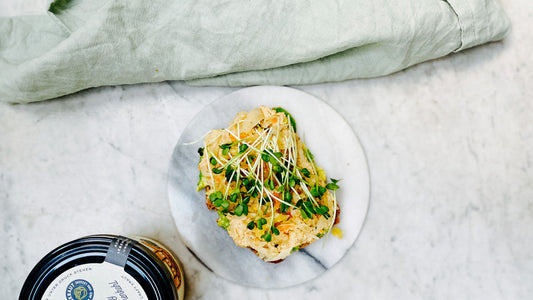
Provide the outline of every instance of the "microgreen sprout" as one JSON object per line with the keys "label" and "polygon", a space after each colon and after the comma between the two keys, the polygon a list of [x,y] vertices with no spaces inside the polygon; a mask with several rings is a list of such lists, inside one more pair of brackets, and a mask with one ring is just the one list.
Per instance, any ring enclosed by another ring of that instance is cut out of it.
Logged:
{"label": "microgreen sprout", "polygon": [[262,218],[261,218],[257,221],[257,225],[258,229],[262,230],[263,228],[263,224],[264,226],[267,222],[266,219]]}
{"label": "microgreen sprout", "polygon": [[337,184],[338,180],[332,178],[330,179],[332,182],[327,184],[326,187],[328,189],[334,191],[340,188],[339,187]]}
{"label": "microgreen sprout", "polygon": [[270,232],[267,232],[260,237],[263,238],[266,242],[270,242],[272,238],[272,236]]}
{"label": "microgreen sprout", "polygon": [[240,205],[237,205],[234,211],[235,215],[240,216],[242,215],[244,210],[244,205],[242,204],[238,204]]}
{"label": "microgreen sprout", "polygon": [[247,225],[247,227],[249,230],[253,230],[255,228],[255,224],[254,221],[250,221]]}
{"label": "microgreen sprout", "polygon": [[272,226],[271,228],[271,232],[275,234],[273,235],[279,235],[280,233],[278,229],[276,227]]}
{"label": "microgreen sprout", "polygon": [[269,161],[270,163],[270,155],[266,154],[268,153],[265,153],[261,154],[261,156],[262,160],[268,163]]}

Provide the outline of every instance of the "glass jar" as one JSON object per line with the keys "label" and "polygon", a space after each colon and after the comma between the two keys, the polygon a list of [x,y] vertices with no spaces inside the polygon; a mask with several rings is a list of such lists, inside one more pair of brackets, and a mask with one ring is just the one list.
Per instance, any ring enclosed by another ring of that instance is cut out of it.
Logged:
{"label": "glass jar", "polygon": [[111,235],[92,235],[69,242],[56,248],[39,261],[30,273],[23,285],[19,299],[30,300],[59,299],[78,300],[105,299],[109,300],[132,299],[182,300],[184,296],[184,280],[183,273],[178,261],[170,251],[156,241],[142,237],[127,237]]}

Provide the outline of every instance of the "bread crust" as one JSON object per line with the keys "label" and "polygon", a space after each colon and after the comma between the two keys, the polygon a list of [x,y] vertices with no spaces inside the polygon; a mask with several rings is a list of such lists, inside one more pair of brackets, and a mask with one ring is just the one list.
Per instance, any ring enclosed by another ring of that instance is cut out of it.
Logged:
{"label": "bread crust", "polygon": [[215,210],[216,208],[212,203],[209,198],[209,193],[208,193],[210,189],[210,188],[208,185],[205,189],[206,192],[205,195],[206,200],[205,200],[207,208],[211,210]]}

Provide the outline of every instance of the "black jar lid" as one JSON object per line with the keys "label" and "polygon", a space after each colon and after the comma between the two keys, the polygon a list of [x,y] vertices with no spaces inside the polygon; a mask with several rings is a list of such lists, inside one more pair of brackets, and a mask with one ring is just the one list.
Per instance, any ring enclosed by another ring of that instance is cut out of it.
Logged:
{"label": "black jar lid", "polygon": [[[28,276],[22,288],[19,300],[25,300],[42,299],[43,295],[52,282],[65,271],[75,267],[87,264],[97,264],[112,261],[122,260],[122,266],[125,272],[133,277],[141,287],[149,299],[179,299],[173,280],[173,276],[158,256],[145,246],[132,239],[111,235],[92,235],[69,242],[53,250],[37,263]],[[127,245],[127,253],[121,257],[116,255],[116,246],[119,241],[123,245]]]}

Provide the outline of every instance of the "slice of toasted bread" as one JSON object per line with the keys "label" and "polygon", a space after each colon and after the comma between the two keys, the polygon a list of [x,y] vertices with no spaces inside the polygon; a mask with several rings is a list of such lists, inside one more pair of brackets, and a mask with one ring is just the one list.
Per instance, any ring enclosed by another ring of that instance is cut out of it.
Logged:
{"label": "slice of toasted bread", "polygon": [[278,263],[282,261],[293,252],[314,242],[330,231],[333,225],[338,223],[340,211],[334,193],[326,189],[332,185],[337,188],[335,180],[328,185],[325,172],[317,166],[311,153],[295,132],[295,122],[285,110],[261,107],[248,112],[240,112],[226,129],[213,130],[206,135],[203,154],[199,164],[199,169],[205,180],[201,180],[206,192],[206,204],[208,209],[219,211],[219,225],[225,228],[234,241],[239,246],[251,249],[257,256],[267,262]]}

